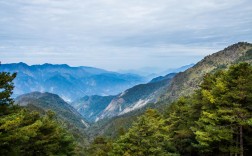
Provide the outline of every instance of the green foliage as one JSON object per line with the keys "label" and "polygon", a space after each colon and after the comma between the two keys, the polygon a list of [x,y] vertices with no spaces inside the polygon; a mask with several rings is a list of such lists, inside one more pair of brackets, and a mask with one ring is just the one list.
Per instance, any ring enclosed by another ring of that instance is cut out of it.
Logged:
{"label": "green foliage", "polygon": [[[97,134],[102,135],[111,136],[116,139],[116,133],[120,127],[123,127],[126,131],[136,119],[136,117],[142,115],[146,108],[155,108],[160,112],[164,112],[165,108],[167,108],[171,103],[177,99],[182,96],[190,96],[195,92],[193,91],[200,92],[197,90],[201,88],[200,84],[203,82],[204,75],[211,75],[221,69],[227,70],[230,66],[241,62],[242,61],[252,63],[251,58],[252,44],[244,42],[240,42],[228,47],[223,50],[213,54],[205,57],[202,61],[198,62],[196,65],[189,69],[184,72],[179,73],[172,79],[170,83],[166,83],[166,85],[162,91],[158,94],[161,95],[157,103],[147,104],[147,107],[143,107],[141,111],[137,110],[126,114],[125,115],[116,117],[109,120],[104,121],[100,121],[93,126],[88,129],[89,133],[91,132],[93,137]],[[197,93],[194,98],[189,98],[193,100],[188,103],[189,107],[196,107],[192,111],[196,112],[198,116],[203,102],[207,105],[207,99],[202,99],[201,93]],[[132,93],[132,98],[140,96],[141,91],[134,97]],[[207,84],[206,83],[205,87],[213,87]],[[195,115],[194,121],[198,120]],[[131,100],[131,95],[127,99]],[[209,94],[206,91],[205,94]]]}
{"label": "green foliage", "polygon": [[[44,93],[35,92],[27,94],[21,96],[17,98],[16,99],[15,103],[25,107],[27,110],[39,112],[40,115],[42,116],[46,114],[48,110],[52,110],[55,114],[55,119],[59,125],[63,128],[68,130],[73,136],[75,140],[78,144],[79,147],[83,146],[87,144],[87,138],[85,130],[86,126],[82,123],[82,119],[84,121],[86,120],[75,110],[65,102],[58,96],[54,94],[48,93]],[[79,149],[77,150],[81,152],[81,148],[77,148]]]}
{"label": "green foliage", "polygon": [[88,150],[87,148],[88,154],[88,155],[93,156],[108,156],[108,153],[111,151],[112,147],[112,140],[106,138],[101,136],[97,136],[92,142],[89,146]]}
{"label": "green foliage", "polygon": [[73,138],[66,130],[62,129],[54,119],[54,112],[48,111],[46,115],[42,117],[36,112],[31,112],[21,108],[17,106],[13,106],[13,100],[11,97],[12,91],[14,87],[12,82],[16,75],[3,72],[0,75],[0,90],[1,88],[0,97],[1,106],[0,115],[0,155],[15,155],[19,156],[40,155],[73,155],[75,146]]}
{"label": "green foliage", "polygon": [[190,107],[191,101],[187,98],[180,98],[179,100],[171,105],[165,114],[165,121],[168,131],[167,135],[168,135],[170,140],[175,148],[179,151],[180,154],[184,155],[190,153],[190,154],[194,154],[195,152],[191,145],[191,143],[195,143],[195,136],[193,132],[189,127],[191,127],[194,123],[196,116],[198,116],[194,109],[191,109],[191,105]]}
{"label": "green foliage", "polygon": [[237,62],[242,62],[240,61],[247,62],[251,62],[252,56],[252,49],[251,49],[247,51],[246,54],[238,59]]}
{"label": "green foliage", "polygon": [[8,106],[13,104],[14,102],[12,98],[11,97],[12,92],[14,88],[13,82],[12,82],[15,77],[16,77],[16,73],[12,74],[5,72],[0,72],[0,116],[6,113],[7,113],[8,109],[7,108]]}
{"label": "green foliage", "polygon": [[69,155],[73,154],[74,147],[73,140],[72,136],[67,133],[66,131],[59,127],[57,123],[51,119],[53,118],[52,113],[49,112],[49,114],[41,118],[38,113],[34,112],[30,112],[30,113],[23,109],[17,109],[16,112],[6,115],[1,117],[0,122],[0,155]]}
{"label": "green foliage", "polygon": [[165,102],[167,100],[176,100],[181,96],[187,96],[192,94],[194,90],[195,90],[199,89],[198,85],[203,82],[203,76],[208,73],[213,73],[220,69],[226,69],[232,65],[239,63],[244,62],[252,63],[252,53],[251,55],[252,49],[252,44],[244,42],[240,42],[238,43],[230,46],[221,51],[205,57],[204,59],[199,62],[194,66],[188,70],[184,72],[180,73],[172,80],[170,85],[168,86],[167,91],[161,100]]}
{"label": "green foliage", "polygon": [[[240,128],[249,126],[249,121],[252,116],[251,112],[252,92],[252,67],[246,63],[242,63],[237,65],[232,66],[228,71],[224,72],[218,72],[215,74],[211,75],[211,83],[210,88],[201,88],[200,90],[202,94],[202,101],[205,101],[201,108],[202,110],[201,114],[196,124],[193,128],[198,142],[195,146],[199,148],[203,152],[212,152],[217,149],[222,152],[227,153],[232,153],[243,152],[242,145],[243,136],[241,136],[244,130]],[[238,142],[237,137],[240,142]],[[238,143],[240,146],[238,148]]]}
{"label": "green foliage", "polygon": [[103,119],[93,124],[87,129],[86,130],[87,134],[92,138],[93,138],[96,136],[102,135],[114,139],[118,138],[121,135],[131,127],[134,121],[136,121],[139,116],[145,113],[145,109],[138,109],[138,110],[130,112],[126,114],[119,116],[114,117],[110,119]]}
{"label": "green foliage", "polygon": [[147,155],[151,156],[161,155],[159,156],[172,155],[176,155],[175,153],[175,149],[171,144],[167,135],[167,128],[165,125],[165,121],[160,114],[159,114],[154,110],[150,109],[146,111],[146,113],[137,120],[125,135],[121,136],[113,145],[113,149],[110,155],[119,155],[117,156],[125,155],[129,155],[145,156]]}
{"label": "green foliage", "polygon": [[133,125],[126,133],[121,135],[113,144],[109,155],[114,156],[129,155],[133,156],[158,155],[218,155],[251,155],[252,141],[251,135],[252,131],[252,66],[247,63],[242,63],[232,66],[226,71],[217,71],[213,74],[206,74],[204,77],[199,89],[194,92],[190,97],[182,97],[178,100],[170,105],[166,111],[163,111],[163,115],[152,109],[147,110],[145,114],[139,117],[137,121]]}

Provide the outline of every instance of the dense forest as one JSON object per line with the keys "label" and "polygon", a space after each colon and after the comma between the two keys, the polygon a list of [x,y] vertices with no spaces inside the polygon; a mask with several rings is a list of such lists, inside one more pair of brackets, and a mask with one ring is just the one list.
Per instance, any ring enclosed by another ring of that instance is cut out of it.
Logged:
{"label": "dense forest", "polygon": [[247,63],[240,63],[230,67],[228,70],[220,70],[205,75],[203,81],[195,92],[190,96],[185,96],[181,97],[176,101],[168,105],[165,110],[160,111],[153,109],[148,109],[143,115],[138,117],[131,127],[127,130],[121,128],[117,133],[117,137],[113,138],[98,136],[92,140],[89,145],[80,145],[74,136],[72,132],[68,131],[54,116],[54,112],[50,111],[42,115],[35,111],[29,111],[19,106],[14,105],[14,101],[11,97],[14,86],[12,81],[17,75],[4,72],[0,73],[0,141],[0,155],[71,155],[116,156],[143,156],[202,155],[234,155],[236,156],[251,155],[252,141],[251,135],[252,127],[252,66]]}
{"label": "dense forest", "polygon": [[241,155],[240,156],[252,154],[250,150],[252,146],[251,138],[252,124],[252,66],[246,63],[239,63],[241,64],[231,66],[227,71],[223,70],[216,71],[214,74],[205,74],[203,81],[193,95],[188,97],[181,97],[166,108],[163,114],[153,109],[147,110],[144,115],[140,116],[130,129],[126,132],[120,131],[121,136],[113,141],[107,138],[97,137],[89,147],[90,155],[131,155],[135,156],[158,155],[162,156],[169,155]]}
{"label": "dense forest", "polygon": [[0,155],[6,155],[4,156],[13,155],[19,155],[23,156],[36,155],[73,155],[76,147],[73,136],[60,126],[54,118],[54,114],[52,111],[48,111],[46,115],[40,116],[38,112],[31,112],[25,109],[15,105],[13,100],[11,97],[12,91],[14,87],[12,82],[16,75],[4,72],[0,72],[0,90],[1,88],[0,97]]}

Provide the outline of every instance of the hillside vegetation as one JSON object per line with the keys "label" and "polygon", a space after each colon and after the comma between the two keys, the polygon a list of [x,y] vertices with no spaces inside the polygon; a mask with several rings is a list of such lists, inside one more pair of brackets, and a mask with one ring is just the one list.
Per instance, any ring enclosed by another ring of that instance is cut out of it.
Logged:
{"label": "hillside vegetation", "polygon": [[193,90],[197,89],[199,85],[202,82],[204,74],[214,72],[220,69],[226,69],[230,66],[234,64],[236,64],[240,62],[245,62],[252,63],[252,44],[244,42],[240,42],[238,43],[230,46],[221,51],[215,53],[206,57],[191,68],[190,68],[184,72],[177,74],[166,89],[166,93],[161,97],[161,100],[167,100],[171,101],[176,99],[180,96],[191,94]]}
{"label": "hillside vegetation", "polygon": [[[183,97],[171,104],[162,114],[152,109],[147,110],[146,113],[138,118],[127,132],[122,132],[120,137],[113,141],[103,138],[98,137],[91,145],[90,154],[112,155],[116,156],[127,155],[141,156],[152,155],[162,156],[181,155],[218,155],[222,156],[237,155],[251,155],[252,141],[251,143],[252,119],[252,66],[247,63],[242,63],[230,66],[229,70],[223,70],[214,72],[213,74],[209,73],[204,76],[202,82],[199,87],[191,96]],[[98,143],[97,139],[104,140]]]}
{"label": "hillside vegetation", "polygon": [[92,96],[86,96],[75,101],[71,103],[70,104],[86,119],[90,122],[95,122],[95,121],[100,114],[109,104],[116,96],[104,96],[94,95]]}
{"label": "hillside vegetation", "polygon": [[252,44],[244,42],[240,42],[230,46],[221,51],[205,57],[205,58],[192,67],[183,72],[181,72],[174,76],[174,78],[169,81],[166,85],[166,87],[162,90],[158,100],[156,103],[150,103],[148,104],[140,110],[134,111],[127,114],[127,113],[122,116],[117,117],[110,119],[108,123],[107,120],[102,120],[97,124],[95,129],[88,130],[96,134],[105,134],[109,136],[114,133],[110,131],[114,129],[119,130],[113,127],[122,127],[126,129],[131,126],[133,121],[137,118],[135,117],[142,115],[147,108],[154,108],[162,112],[171,104],[171,102],[177,99],[181,96],[188,96],[192,94],[194,90],[198,89],[200,84],[203,80],[204,75],[208,73],[213,73],[221,69],[225,70],[232,65],[242,62],[252,63]]}
{"label": "hillside vegetation", "polygon": [[57,95],[55,94],[48,93],[32,92],[34,93],[25,94],[16,98],[15,103],[25,108],[30,111],[34,111],[40,113],[38,114],[44,115],[49,111],[53,111],[54,115],[55,113],[55,118],[61,125],[63,127],[72,133],[76,139],[80,144],[87,144],[87,136],[85,132],[85,130],[89,125],[89,124],[84,117],[80,114],[72,107]]}
{"label": "hillside vegetation", "polygon": [[[176,74],[172,74],[156,78],[146,84],[137,85],[115,96],[86,96],[70,105],[56,94],[35,92],[19,96],[14,104],[12,97],[14,87],[13,80],[17,77],[15,73],[0,72],[0,155],[70,155],[105,156],[169,156],[188,155],[203,156],[207,155],[228,156],[247,156],[252,155],[252,139],[251,135],[252,129],[252,44],[241,42],[228,47],[223,50],[208,56],[186,71]],[[83,116],[87,117],[90,121],[101,120],[91,125]],[[74,109],[71,105],[79,110]]]}
{"label": "hillside vegetation", "polygon": [[43,155],[47,156],[52,155],[72,155],[76,154],[76,145],[73,137],[66,129],[61,127],[61,124],[57,122],[54,118],[54,113],[50,111],[46,112],[46,115],[40,116],[38,112],[32,112],[15,105],[11,95],[14,87],[12,82],[16,75],[4,72],[1,72],[0,75],[0,133],[0,155],[7,156],[18,155],[22,156]]}

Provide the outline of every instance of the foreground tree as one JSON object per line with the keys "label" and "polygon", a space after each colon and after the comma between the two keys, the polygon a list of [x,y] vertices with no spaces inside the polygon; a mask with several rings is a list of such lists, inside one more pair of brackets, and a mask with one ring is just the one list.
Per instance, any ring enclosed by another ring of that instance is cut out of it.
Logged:
{"label": "foreground tree", "polygon": [[228,153],[243,156],[244,154],[244,132],[251,130],[249,123],[251,119],[252,115],[251,111],[252,107],[252,67],[246,63],[242,63],[237,65],[232,66],[228,71],[219,72],[211,76],[212,85],[209,89],[201,87],[200,92],[202,95],[202,101],[205,100],[204,104],[202,106],[202,111],[199,119],[196,123],[195,127],[193,127],[197,142],[199,143],[195,145],[203,152],[209,152],[211,153],[217,150],[223,153]]}
{"label": "foreground tree", "polygon": [[0,143],[0,155],[44,155],[72,155],[74,148],[73,139],[71,135],[70,135],[64,130],[58,126],[56,122],[52,120],[51,113],[41,118],[38,113],[34,112],[30,113],[22,109],[17,112],[12,113],[1,118],[0,121],[0,133],[1,131],[0,138],[1,142]]}
{"label": "foreground tree", "polygon": [[36,112],[29,112],[22,108],[13,105],[13,100],[11,97],[12,91],[14,87],[12,82],[16,75],[4,72],[0,73],[0,102],[1,106],[0,113],[0,155],[14,155],[26,156],[39,155],[43,156],[50,155],[73,155],[75,145],[72,136],[59,126],[57,122],[53,119],[54,115],[50,110],[46,115],[42,117]]}
{"label": "foreground tree", "polygon": [[198,118],[196,118],[196,114],[191,107],[191,99],[183,97],[182,96],[179,100],[171,104],[171,105],[165,114],[165,124],[167,128],[167,135],[172,143],[173,146],[178,150],[181,155],[195,155],[196,151],[195,150],[191,145],[196,142],[195,140],[195,136],[193,132],[190,128],[190,127],[194,125],[194,121]]}
{"label": "foreground tree", "polygon": [[154,110],[151,109],[147,110],[145,114],[139,118],[137,122],[133,124],[133,125],[126,134],[120,137],[118,141],[116,141],[113,145],[113,149],[110,155],[116,155],[120,156],[125,155],[125,156],[129,155],[136,156],[164,156],[177,155],[174,147],[172,146],[168,136],[167,133],[167,128],[165,125],[165,121],[160,114],[159,114]]}
{"label": "foreground tree", "polygon": [[6,114],[8,110],[8,107],[14,103],[13,99],[11,98],[12,92],[14,88],[13,82],[12,82],[15,78],[16,77],[16,73],[12,74],[5,72],[0,72],[0,116]]}

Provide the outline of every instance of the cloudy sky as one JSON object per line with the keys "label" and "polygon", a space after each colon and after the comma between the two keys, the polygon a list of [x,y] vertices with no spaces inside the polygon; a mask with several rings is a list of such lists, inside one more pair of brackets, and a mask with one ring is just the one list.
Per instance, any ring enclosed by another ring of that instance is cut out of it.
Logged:
{"label": "cloudy sky", "polygon": [[0,0],[0,59],[2,63],[19,62],[25,62],[29,64],[39,64],[47,62],[60,64],[65,63],[75,66],[93,66],[111,70],[134,69],[145,67],[169,68],[197,62],[205,56],[222,49],[231,44],[241,41],[252,42],[252,0]]}

